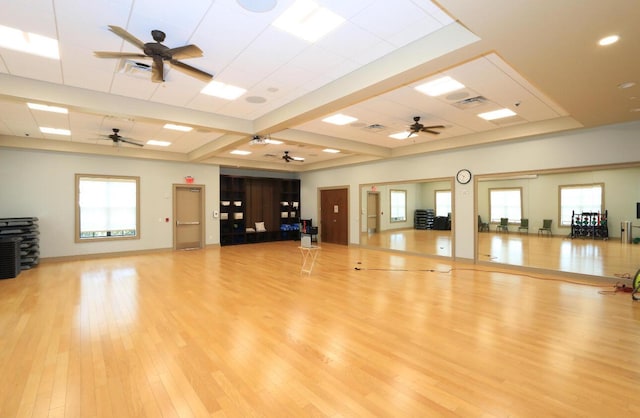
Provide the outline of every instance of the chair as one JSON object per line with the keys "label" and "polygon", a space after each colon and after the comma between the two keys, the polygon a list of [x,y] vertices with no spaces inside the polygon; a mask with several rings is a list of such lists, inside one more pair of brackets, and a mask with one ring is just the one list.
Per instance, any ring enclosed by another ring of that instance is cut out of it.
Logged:
{"label": "chair", "polygon": [[550,219],[544,219],[543,221],[543,225],[542,227],[538,229],[538,235],[545,233],[547,233],[550,237],[552,234],[551,228],[552,220]]}
{"label": "chair", "polygon": [[525,229],[528,235],[528,225],[529,223],[527,218],[522,218],[520,222],[520,226],[518,228],[518,232],[523,232]]}
{"label": "chair", "polygon": [[312,242],[313,241],[317,241],[318,227],[316,226],[317,227],[312,226],[312,219],[301,219],[300,222],[300,232],[302,236],[306,235],[310,236]]}
{"label": "chair", "polygon": [[496,232],[504,231],[508,233],[509,232],[508,227],[508,218],[502,218],[501,217],[500,222],[497,226],[496,224]]}
{"label": "chair", "polygon": [[481,217],[482,216],[478,215],[478,230],[479,232],[483,232],[484,231],[489,232],[489,224],[482,221]]}

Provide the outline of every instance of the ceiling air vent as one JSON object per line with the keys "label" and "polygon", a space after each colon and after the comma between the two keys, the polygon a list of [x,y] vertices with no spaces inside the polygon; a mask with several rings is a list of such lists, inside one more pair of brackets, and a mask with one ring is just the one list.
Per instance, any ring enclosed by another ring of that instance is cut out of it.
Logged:
{"label": "ceiling air vent", "polygon": [[483,96],[475,96],[458,101],[452,104],[458,108],[464,110],[475,108],[483,105],[489,101]]}
{"label": "ceiling air vent", "polygon": [[385,130],[386,128],[386,127],[380,124],[372,124],[367,126],[363,129],[365,129],[369,131],[379,132]]}
{"label": "ceiling air vent", "polygon": [[149,74],[152,70],[151,65],[146,63],[133,60],[123,60],[122,63],[120,72],[125,74],[142,78],[148,78]]}

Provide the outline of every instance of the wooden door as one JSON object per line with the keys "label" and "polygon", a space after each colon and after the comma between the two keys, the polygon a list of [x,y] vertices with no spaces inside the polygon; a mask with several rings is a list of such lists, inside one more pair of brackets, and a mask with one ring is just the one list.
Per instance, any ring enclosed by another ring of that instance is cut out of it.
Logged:
{"label": "wooden door", "polygon": [[348,202],[348,189],[333,189],[321,190],[320,202],[320,237],[322,242],[348,245],[348,215],[349,211]]}
{"label": "wooden door", "polygon": [[205,228],[204,221],[204,185],[174,185],[173,196],[174,194],[174,208],[173,219],[175,220],[174,227],[174,249],[198,249],[204,247]]}
{"label": "wooden door", "polygon": [[367,233],[374,233],[379,231],[379,193],[375,192],[367,192],[367,207],[366,211],[367,223]]}

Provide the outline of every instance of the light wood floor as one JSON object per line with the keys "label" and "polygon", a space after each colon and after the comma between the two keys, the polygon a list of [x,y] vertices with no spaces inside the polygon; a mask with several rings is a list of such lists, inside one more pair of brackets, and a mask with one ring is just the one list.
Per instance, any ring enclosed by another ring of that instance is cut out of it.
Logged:
{"label": "light wood floor", "polygon": [[0,280],[0,417],[563,417],[640,417],[640,302],[633,302],[628,293],[601,294],[609,288],[566,282],[562,276],[535,277],[499,269],[381,251],[322,244],[312,275],[301,275],[298,243],[291,241],[89,260],[44,263],[14,279]]}

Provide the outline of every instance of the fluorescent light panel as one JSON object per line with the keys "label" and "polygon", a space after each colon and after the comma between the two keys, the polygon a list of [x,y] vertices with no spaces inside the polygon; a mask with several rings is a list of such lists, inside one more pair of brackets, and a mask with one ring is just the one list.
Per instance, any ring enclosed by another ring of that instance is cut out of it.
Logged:
{"label": "fluorescent light panel", "polygon": [[358,120],[357,118],[342,114],[338,114],[331,116],[321,120],[324,122],[329,123],[336,125],[345,125],[347,124]]}
{"label": "fluorescent light panel", "polygon": [[277,145],[283,144],[283,141],[270,139],[266,139],[264,142],[268,144]]}
{"label": "fluorescent light panel", "polygon": [[328,149],[324,149],[323,152],[337,154],[335,153],[340,153],[340,150],[327,148]]}
{"label": "fluorescent light panel", "polygon": [[454,91],[461,89],[465,87],[464,85],[451,77],[447,76],[435,80],[415,87],[416,90],[421,92],[431,97],[435,97]]}
{"label": "fluorescent light panel", "polygon": [[498,119],[510,117],[516,115],[516,113],[506,108],[505,108],[497,110],[478,114],[478,116],[488,121]]}
{"label": "fluorescent light panel", "polygon": [[27,105],[30,109],[44,111],[64,114],[68,114],[68,109],[62,107],[52,106],[42,104],[32,103],[27,103]]}
{"label": "fluorescent light panel", "polygon": [[343,23],[345,19],[326,8],[322,7],[310,0],[298,0],[278,18],[273,23],[274,26],[309,42],[314,42],[336,28]]}
{"label": "fluorescent light panel", "polygon": [[166,147],[172,144],[171,143],[171,142],[166,141],[154,140],[149,140],[145,143],[148,145],[152,145]]}
{"label": "fluorescent light panel", "polygon": [[217,81],[212,81],[200,91],[202,92],[200,93],[212,96],[228,100],[234,100],[246,93],[246,89],[239,87],[227,84]]}
{"label": "fluorescent light panel", "polygon": [[395,139],[402,140],[415,137],[419,135],[416,134],[405,131],[406,132],[401,132],[390,135],[388,136],[391,138]]}
{"label": "fluorescent light panel", "polygon": [[619,36],[617,35],[612,35],[603,38],[599,40],[598,44],[601,46],[605,46],[610,45],[615,43],[619,40]]}
{"label": "fluorescent light panel", "polygon": [[0,47],[53,59],[59,59],[59,54],[58,41],[55,39],[9,27],[0,25]]}
{"label": "fluorescent light panel", "polygon": [[194,128],[190,127],[168,123],[164,125],[164,128],[167,129],[179,131],[184,132],[189,132]]}
{"label": "fluorescent light panel", "polygon": [[294,157],[296,156],[292,157],[294,159],[292,160],[298,161],[302,161],[306,160],[302,157]]}
{"label": "fluorescent light panel", "polygon": [[236,155],[243,155],[243,156],[251,154],[251,152],[250,151],[238,150],[234,150],[229,153]]}
{"label": "fluorescent light panel", "polygon": [[61,135],[70,136],[71,134],[70,130],[64,129],[55,128],[47,127],[41,127],[39,128],[42,133],[48,134]]}

